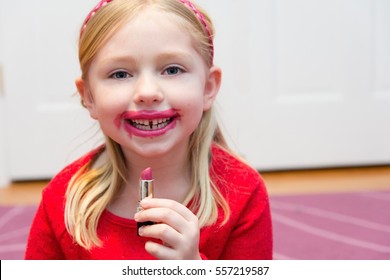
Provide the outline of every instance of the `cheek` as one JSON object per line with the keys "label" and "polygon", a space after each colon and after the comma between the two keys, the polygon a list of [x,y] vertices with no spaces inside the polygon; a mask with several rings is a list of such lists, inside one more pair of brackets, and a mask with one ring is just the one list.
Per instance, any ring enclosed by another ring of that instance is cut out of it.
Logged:
{"label": "cheek", "polygon": [[191,102],[190,100],[185,106],[183,114],[185,115],[187,121],[188,127],[192,129],[190,130],[195,130],[195,129],[198,125],[202,117],[203,113],[203,103],[198,100],[194,100]]}
{"label": "cheek", "polygon": [[108,121],[113,122],[114,122],[114,125],[118,114],[119,114],[120,107],[118,106],[109,106],[108,104],[104,104],[107,106],[99,106],[96,111],[97,115],[97,119],[99,122],[103,122],[107,123]]}
{"label": "cheek", "polygon": [[189,96],[187,95],[185,99],[181,102],[181,107],[186,111],[195,113],[203,110],[204,105],[203,104],[203,98],[202,98],[199,96]]}
{"label": "cheek", "polygon": [[115,101],[110,102],[108,101],[106,102],[99,103],[99,105],[96,111],[97,115],[96,119],[99,123],[101,128],[106,135],[113,131],[121,127],[121,117],[124,111],[126,111],[127,106],[122,103]]}
{"label": "cheek", "polygon": [[166,93],[166,96],[170,103],[179,107],[184,107],[192,109],[196,108],[203,107],[204,93],[203,89],[199,87],[200,83],[189,83],[181,86],[174,90],[170,89],[164,89]]}
{"label": "cheek", "polygon": [[104,118],[108,116],[116,115],[120,112],[122,112],[126,109],[129,101],[117,95],[113,94],[107,94],[105,95],[96,96],[95,101],[96,110],[99,118]]}
{"label": "cheek", "polygon": [[[177,107],[181,109],[183,114],[183,115],[187,116],[187,119],[191,119],[192,120],[188,122],[195,122],[195,123],[199,122],[204,110],[204,104],[203,93],[199,90],[191,93],[189,92],[185,93],[187,94],[182,94],[178,100],[177,98]],[[171,104],[174,106],[176,105]]]}

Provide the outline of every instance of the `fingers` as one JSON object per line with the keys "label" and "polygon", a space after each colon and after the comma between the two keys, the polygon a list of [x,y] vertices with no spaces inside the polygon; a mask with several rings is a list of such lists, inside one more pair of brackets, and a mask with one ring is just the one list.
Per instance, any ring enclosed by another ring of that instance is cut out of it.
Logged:
{"label": "fingers", "polygon": [[177,244],[181,242],[180,238],[180,234],[171,227],[166,224],[161,223],[159,224],[155,224],[152,226],[144,226],[139,229],[139,235],[151,238],[163,240],[164,246],[173,248]]}
{"label": "fingers", "polygon": [[158,259],[162,260],[166,260],[183,259],[178,255],[177,251],[169,247],[151,241],[147,241],[145,245],[145,248],[147,252]]}
{"label": "fingers", "polygon": [[198,219],[188,208],[181,204],[177,202],[172,200],[162,199],[145,199],[140,203],[144,210],[139,212],[135,215],[135,219],[137,222],[152,221],[156,223],[161,223],[169,225],[173,228],[180,233],[185,233],[188,229],[190,223],[193,227],[198,227]]}
{"label": "fingers", "polygon": [[150,254],[156,258],[162,260],[201,260],[201,258],[199,253],[198,248],[191,248],[191,250],[184,250],[180,248],[175,248],[169,247],[164,244],[160,244],[152,241],[147,241],[145,245],[145,250]]}
{"label": "fingers", "polygon": [[165,208],[170,209],[179,214],[185,219],[188,221],[194,221],[194,214],[185,206],[173,200],[165,199],[158,199],[154,198],[154,199],[147,198],[141,201],[141,205],[143,209],[158,208]]}
{"label": "fingers", "polygon": [[199,235],[200,233],[198,219],[187,207],[175,201],[166,199],[149,199],[142,200],[141,205],[144,210],[138,212],[135,216],[135,220],[138,222],[153,221],[155,224],[148,226],[144,226],[139,229],[139,234],[142,236],[161,240],[164,244],[160,244],[150,241],[146,243],[145,248],[149,253],[159,259],[200,259],[199,250]]}

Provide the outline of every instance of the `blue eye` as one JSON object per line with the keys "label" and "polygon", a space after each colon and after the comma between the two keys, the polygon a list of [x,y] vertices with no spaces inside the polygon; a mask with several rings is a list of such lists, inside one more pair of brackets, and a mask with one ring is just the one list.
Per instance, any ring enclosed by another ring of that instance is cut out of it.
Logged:
{"label": "blue eye", "polygon": [[118,71],[114,73],[109,77],[116,79],[125,79],[130,77],[130,76],[127,72],[123,71]]}
{"label": "blue eye", "polygon": [[180,68],[176,66],[171,66],[173,67],[168,67],[164,72],[168,75],[176,75],[183,72],[184,71]]}

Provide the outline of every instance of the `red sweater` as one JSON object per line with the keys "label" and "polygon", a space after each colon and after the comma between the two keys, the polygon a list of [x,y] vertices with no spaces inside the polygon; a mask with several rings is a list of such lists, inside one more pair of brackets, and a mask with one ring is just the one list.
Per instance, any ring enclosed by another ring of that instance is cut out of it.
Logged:
{"label": "red sweater", "polygon": [[[218,222],[224,218],[221,208],[217,224],[201,228],[199,249],[203,259],[272,259],[272,231],[269,201],[265,186],[261,177],[257,172],[240,161],[218,148],[214,147],[210,172],[212,178],[229,203],[231,210],[231,216],[228,222],[222,227],[218,226]],[[64,206],[65,194],[68,183],[72,176],[95,155],[96,151],[90,153],[66,167],[56,176],[52,180],[43,191],[42,199],[32,224],[30,231],[24,259],[154,259],[143,249],[148,238],[138,237],[136,233],[136,222],[115,215],[105,210],[100,219],[97,230],[100,238],[103,242],[103,247],[95,248],[89,251],[77,245],[67,231],[64,222]]]}

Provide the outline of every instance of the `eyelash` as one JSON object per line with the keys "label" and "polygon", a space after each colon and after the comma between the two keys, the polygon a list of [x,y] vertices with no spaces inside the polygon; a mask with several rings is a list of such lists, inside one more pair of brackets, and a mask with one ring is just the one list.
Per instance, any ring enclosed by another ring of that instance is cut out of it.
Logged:
{"label": "eyelash", "polygon": [[[171,67],[167,67],[162,73],[168,75],[168,76],[177,75],[185,72],[181,67],[175,66],[169,66]],[[122,80],[131,77],[131,75],[125,71],[117,71],[113,73],[108,77],[115,79]],[[169,71],[171,71],[174,70],[174,73],[169,73]]]}
{"label": "eyelash", "polygon": [[[119,71],[112,73],[110,76],[110,78],[119,79],[119,80],[128,78],[129,76],[130,78],[130,74],[125,71]],[[123,75],[124,73],[125,77],[121,76],[123,77],[118,77],[118,75]]]}
{"label": "eyelash", "polygon": [[[172,66],[168,67],[162,72],[165,73],[168,75],[175,75],[183,73],[184,71],[183,69],[177,66]],[[177,72],[169,74],[168,71],[170,70],[174,70]]]}

